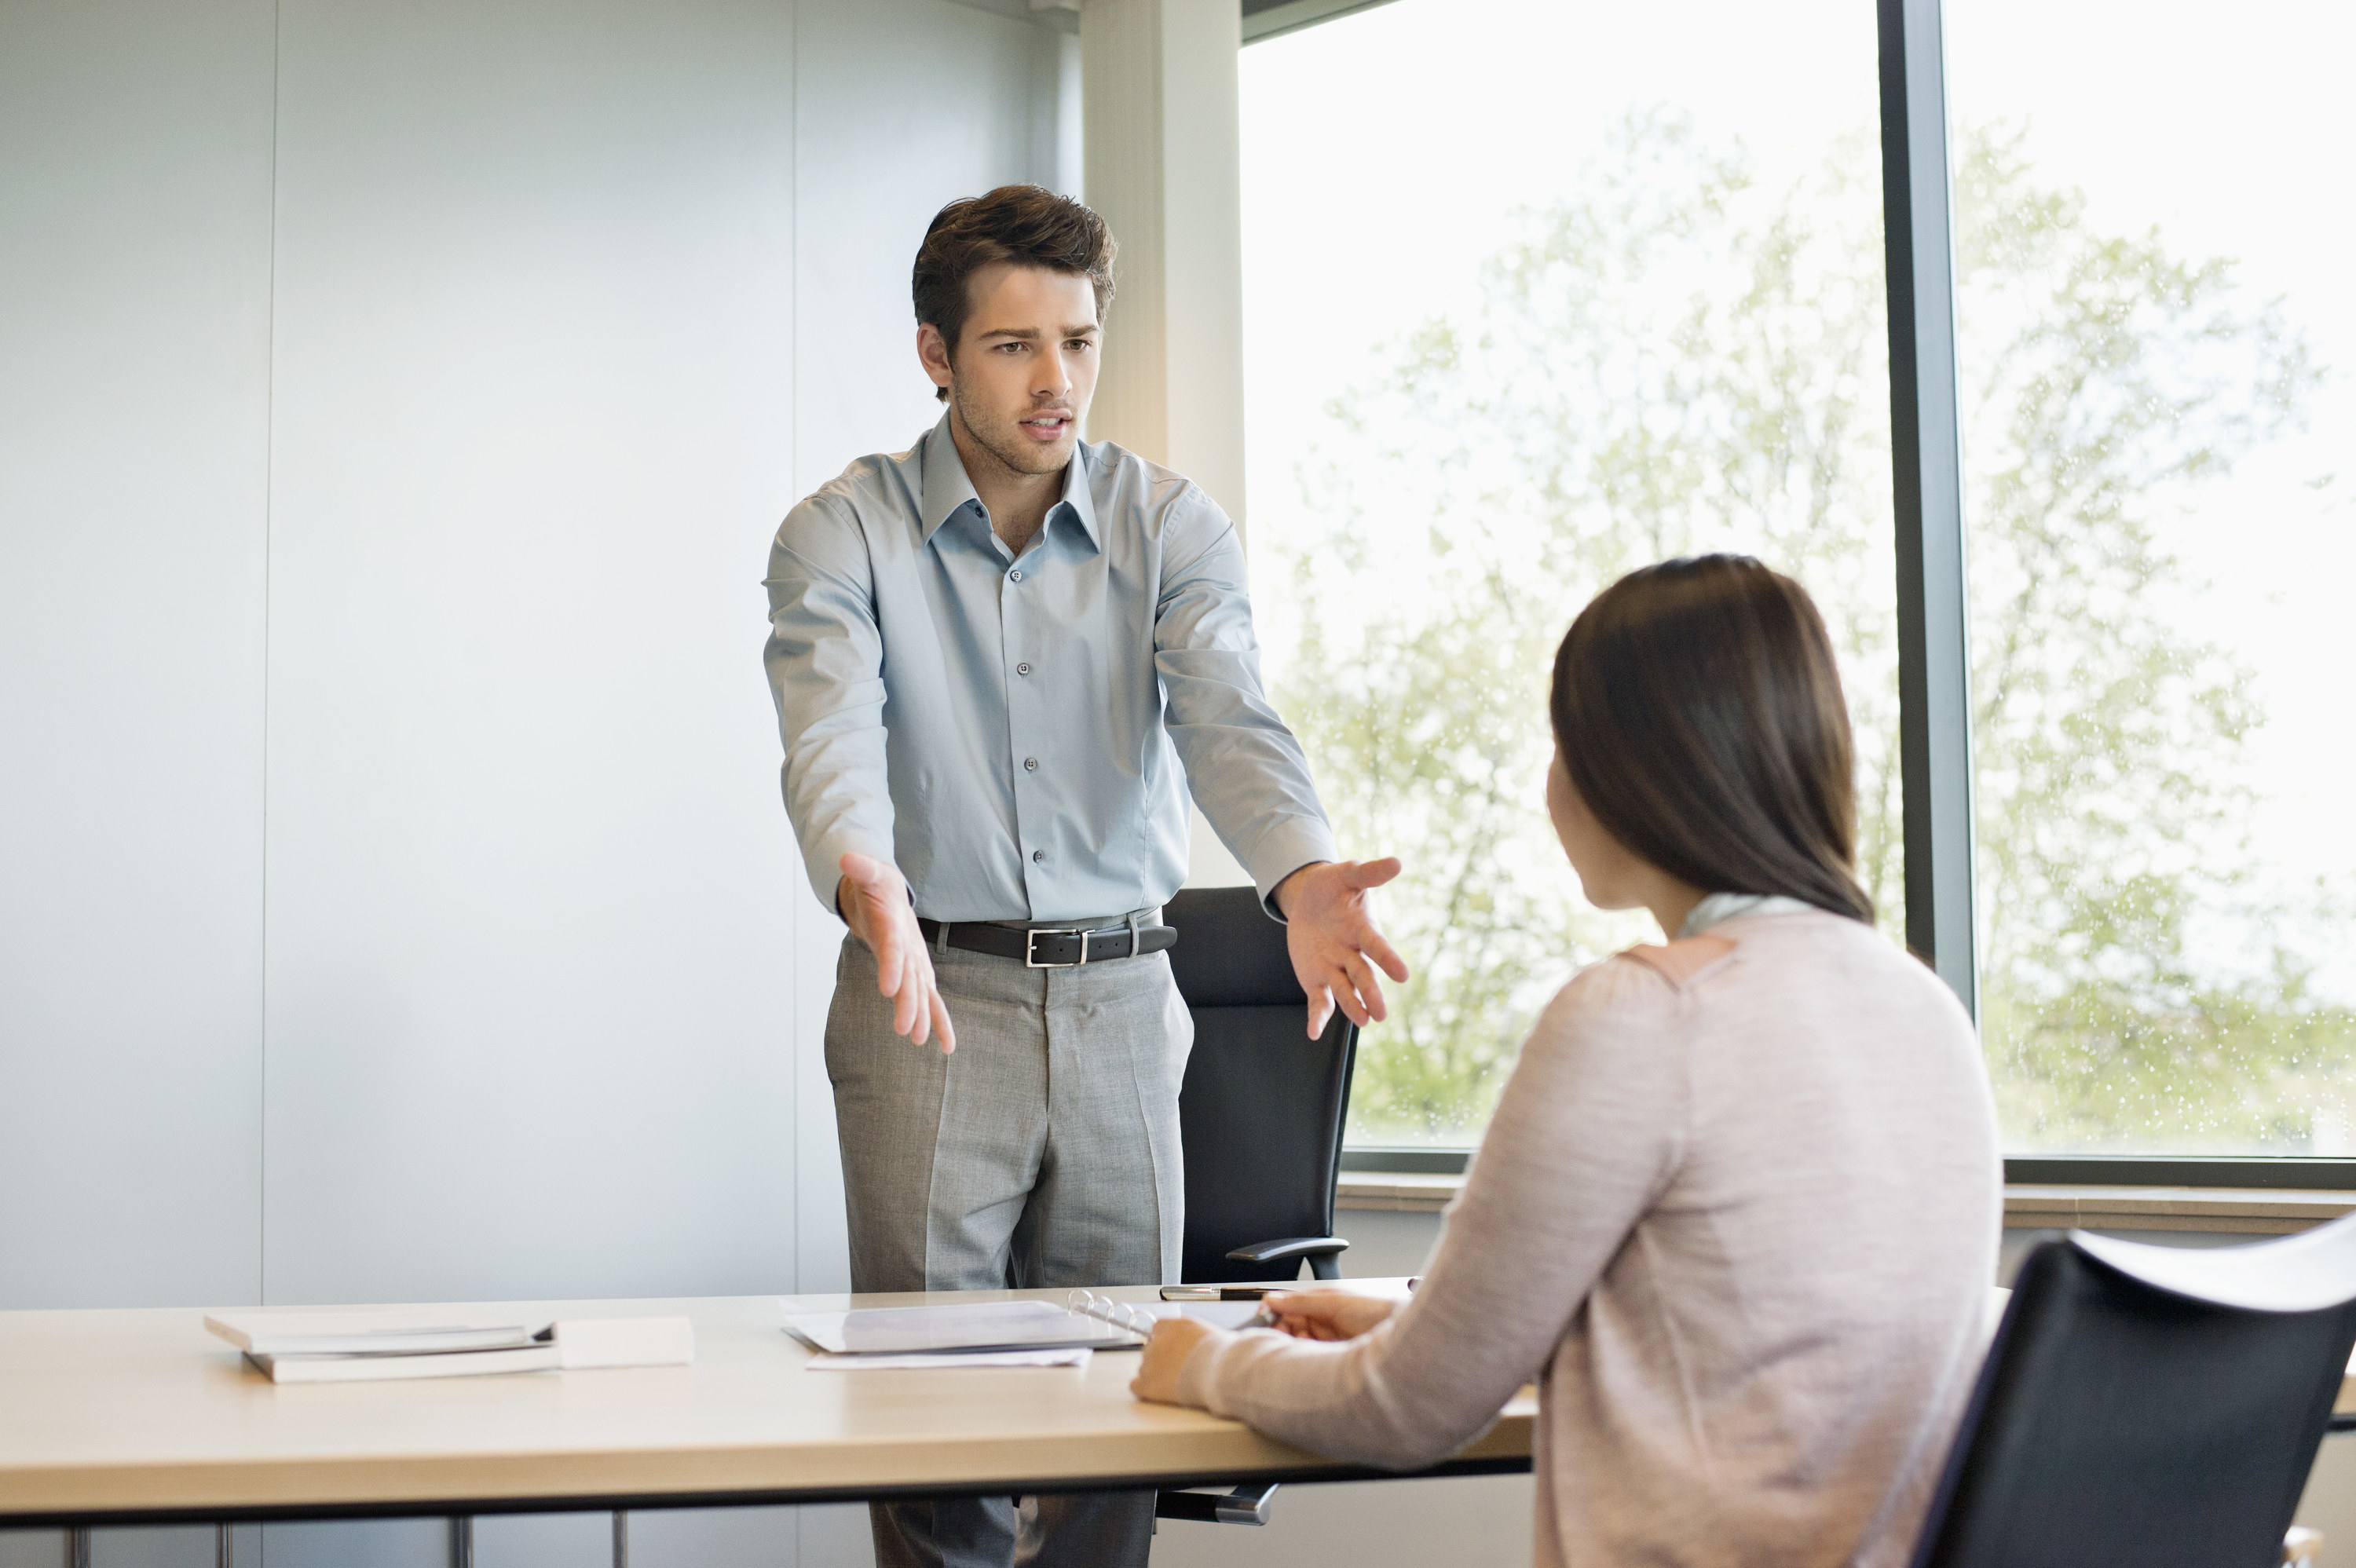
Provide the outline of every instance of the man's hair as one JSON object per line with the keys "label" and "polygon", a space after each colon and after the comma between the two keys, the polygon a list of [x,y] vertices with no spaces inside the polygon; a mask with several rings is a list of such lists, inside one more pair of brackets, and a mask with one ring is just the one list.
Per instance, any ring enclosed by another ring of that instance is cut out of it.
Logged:
{"label": "man's hair", "polygon": [[[1081,203],[1035,186],[1010,184],[978,197],[960,198],[946,205],[931,221],[913,267],[912,292],[916,320],[939,330],[953,358],[971,307],[969,284],[975,272],[998,262],[1041,268],[1087,278],[1093,286],[1100,322],[1114,294],[1112,267],[1117,246],[1103,219]],[[949,392],[941,388],[937,395],[945,401]]]}
{"label": "man's hair", "polygon": [[1641,859],[1702,891],[1781,895],[1870,923],[1874,905],[1854,876],[1853,741],[1832,648],[1818,612],[1801,585],[1746,556],[1716,555],[1666,561],[1634,571],[1606,589],[1578,617],[1558,653],[1549,703],[1552,726],[1573,786],[1601,826]]}

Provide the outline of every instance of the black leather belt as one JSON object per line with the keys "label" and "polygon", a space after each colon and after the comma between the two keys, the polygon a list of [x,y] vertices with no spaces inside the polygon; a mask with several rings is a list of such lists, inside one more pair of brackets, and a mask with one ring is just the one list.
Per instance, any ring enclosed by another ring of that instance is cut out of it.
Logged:
{"label": "black leather belt", "polygon": [[1120,923],[1096,927],[1018,929],[984,923],[941,923],[919,917],[918,926],[929,944],[942,944],[944,929],[948,946],[1020,961],[1033,968],[1066,967],[1150,954],[1173,947],[1177,940],[1177,931],[1165,925]]}

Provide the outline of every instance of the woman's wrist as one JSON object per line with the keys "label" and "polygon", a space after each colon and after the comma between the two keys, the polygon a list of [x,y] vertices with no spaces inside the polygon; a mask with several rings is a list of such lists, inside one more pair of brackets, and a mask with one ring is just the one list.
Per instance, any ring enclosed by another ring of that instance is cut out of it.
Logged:
{"label": "woman's wrist", "polygon": [[1166,1403],[1201,1403],[1200,1400],[1181,1397],[1186,1368],[1192,1363],[1203,1339],[1218,1335],[1218,1331],[1199,1320],[1183,1317],[1166,1319],[1158,1324],[1145,1346],[1139,1372],[1130,1386],[1133,1394],[1140,1399]]}
{"label": "woman's wrist", "polygon": [[1232,1333],[1205,1326],[1205,1331],[1189,1349],[1178,1367],[1173,1403],[1210,1411],[1213,1376],[1218,1356],[1225,1345],[1236,1337]]}

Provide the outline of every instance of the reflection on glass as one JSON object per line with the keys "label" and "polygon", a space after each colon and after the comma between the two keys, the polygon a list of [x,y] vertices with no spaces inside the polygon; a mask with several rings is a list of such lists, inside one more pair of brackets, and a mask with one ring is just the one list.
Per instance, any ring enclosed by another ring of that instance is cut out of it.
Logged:
{"label": "reflection on glass", "polygon": [[1590,911],[1551,837],[1538,796],[1549,746],[1542,699],[1554,645],[1586,598],[1622,571],[1668,555],[1748,550],[1805,582],[1831,620],[1859,734],[1864,880],[1894,930],[1901,919],[1890,459],[1872,9],[1849,4],[1707,5],[1664,13],[1555,0],[1492,0],[1473,14],[1437,0],[1399,2],[1251,48],[1244,56],[1248,390],[1251,424],[1251,545],[1272,685],[1308,747],[1346,853],[1405,859],[1383,917],[1417,977],[1363,1045],[1352,1110],[1351,1142],[1466,1144],[1479,1134],[1532,1013],[1573,966],[1650,934],[1650,917]]}
{"label": "reflection on glass", "polygon": [[2340,275],[2351,236],[2346,203],[2318,199],[2317,183],[2355,151],[2335,76],[2356,31],[2343,8],[2317,5],[2124,15],[2087,0],[1970,0],[1947,11],[1975,704],[1984,1034],[2009,1147],[2021,1151],[2348,1154],[2356,1072],[2356,976],[2343,936],[2356,857],[2345,778],[2356,758],[2340,667],[2345,587],[2356,567],[2340,467],[2356,413],[2345,367],[2356,361],[2356,301]]}

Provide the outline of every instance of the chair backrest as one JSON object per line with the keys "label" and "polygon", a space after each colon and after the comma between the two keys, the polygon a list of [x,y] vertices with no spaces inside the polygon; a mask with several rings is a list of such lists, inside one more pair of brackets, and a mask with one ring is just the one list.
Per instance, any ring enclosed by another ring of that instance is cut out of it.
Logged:
{"label": "chair backrest", "polygon": [[2198,1250],[2158,1247],[2079,1233],[2036,1247],[2020,1270],[1914,1554],[1915,1568],[2083,1568],[2090,1563],[2136,1563],[2138,1568],[2268,1568],[2278,1556],[2356,1342],[2356,1232],[2343,1220],[2311,1233],[2244,1247]]}
{"label": "chair backrest", "polygon": [[1268,916],[1252,887],[1183,891],[1165,905],[1164,920],[1180,933],[1170,960],[1179,991],[1194,1018],[1195,1037],[1180,1099],[1186,1203],[1182,1279],[1194,1284],[1266,1277],[1268,1267],[1228,1262],[1226,1252],[1278,1238],[1329,1235],[1356,1039],[1356,1029],[1339,1012],[1319,1040],[1305,1038],[1305,997],[1290,966],[1283,927]]}

